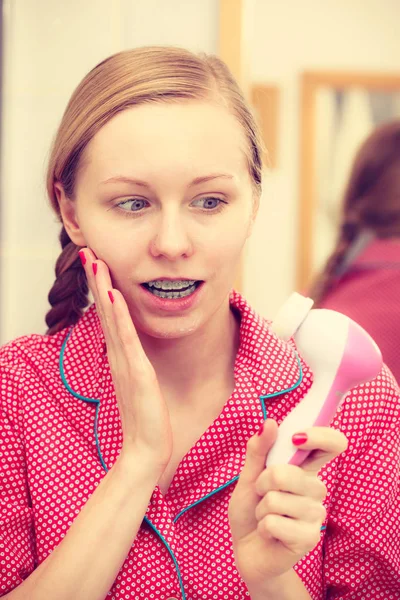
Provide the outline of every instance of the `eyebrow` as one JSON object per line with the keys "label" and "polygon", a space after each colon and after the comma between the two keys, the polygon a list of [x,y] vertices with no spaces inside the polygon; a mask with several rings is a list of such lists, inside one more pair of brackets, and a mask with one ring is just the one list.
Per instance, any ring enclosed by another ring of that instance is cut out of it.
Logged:
{"label": "eyebrow", "polygon": [[[104,185],[108,183],[126,183],[133,184],[144,187],[150,187],[149,183],[145,181],[137,179],[124,176],[115,176],[104,181],[99,185]],[[191,182],[190,186],[196,185],[207,182],[211,180],[219,178],[229,179],[231,180],[235,178],[231,175],[222,173],[220,174],[213,174],[196,178]]]}

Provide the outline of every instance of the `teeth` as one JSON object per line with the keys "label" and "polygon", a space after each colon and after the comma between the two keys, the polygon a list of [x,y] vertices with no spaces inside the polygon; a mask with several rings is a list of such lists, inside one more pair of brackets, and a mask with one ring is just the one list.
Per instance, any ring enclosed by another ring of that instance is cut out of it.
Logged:
{"label": "teeth", "polygon": [[180,298],[191,295],[196,289],[196,288],[195,284],[188,289],[183,291],[161,291],[154,287],[151,290],[152,293],[157,296],[161,298],[175,299]]}
{"label": "teeth", "polygon": [[179,280],[175,281],[159,280],[154,280],[147,283],[148,287],[155,287],[162,290],[178,290],[189,287],[194,285],[195,280]]}

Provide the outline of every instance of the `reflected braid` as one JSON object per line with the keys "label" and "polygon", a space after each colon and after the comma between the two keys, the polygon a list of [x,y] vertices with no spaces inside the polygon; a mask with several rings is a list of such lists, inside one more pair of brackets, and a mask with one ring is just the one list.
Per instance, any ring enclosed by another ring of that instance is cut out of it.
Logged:
{"label": "reflected braid", "polygon": [[350,248],[362,229],[360,223],[350,215],[342,225],[340,231],[338,240],[334,251],[328,260],[321,274],[317,277],[308,294],[314,301],[314,308],[317,308],[334,285],[340,280],[344,273],[342,269],[342,266]]}
{"label": "reflected braid", "polygon": [[48,329],[46,335],[53,335],[62,329],[72,324],[76,323],[83,314],[83,309],[89,304],[88,291],[88,286],[85,273],[78,253],[81,248],[72,242],[63,225],[59,238],[62,247],[62,251],[57,260],[55,268],[56,279],[48,295],[49,302],[52,307],[48,312],[45,319]]}

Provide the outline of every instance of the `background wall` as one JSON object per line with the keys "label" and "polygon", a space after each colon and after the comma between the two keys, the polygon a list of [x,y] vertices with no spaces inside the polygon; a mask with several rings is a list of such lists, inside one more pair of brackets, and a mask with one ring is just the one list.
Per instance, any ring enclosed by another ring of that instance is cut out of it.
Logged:
{"label": "background wall", "polygon": [[395,72],[400,73],[400,37],[397,32],[400,19],[400,0],[329,0],[322,2],[318,0],[279,0],[254,0],[254,34],[252,38],[251,65],[253,81],[263,81],[278,85],[281,91],[281,103],[279,117],[279,146],[278,167],[266,180],[262,208],[249,247],[245,272],[245,289],[247,297],[259,311],[266,315],[273,315],[280,305],[293,290],[295,285],[298,220],[299,181],[300,79],[300,74],[305,71],[318,70]]}
{"label": "background wall", "polygon": [[[70,94],[86,72],[107,56],[125,48],[149,44],[170,44],[216,53],[218,46],[218,0],[69,0],[4,0],[5,47],[2,140],[1,221],[0,225],[1,255],[0,343],[26,333],[45,331],[44,315],[48,309],[47,294],[54,280],[54,264],[59,253],[58,234],[60,227],[47,206],[44,185],[45,170],[50,144]],[[266,176],[264,194],[259,216],[246,256],[244,274],[244,294],[262,314],[271,316],[294,288],[296,266],[299,136],[299,74],[305,70],[336,70],[399,71],[400,41],[397,25],[400,21],[400,0],[301,0],[247,0],[247,18],[252,21],[253,34],[249,39],[249,77],[253,80],[277,84],[281,92],[278,168]]]}
{"label": "background wall", "polygon": [[184,46],[195,51],[217,52],[218,18],[218,0],[167,0],[68,0],[4,0],[5,43],[3,114],[3,143],[1,193],[1,252],[0,259],[1,287],[0,320],[0,344],[23,334],[34,332],[43,333],[47,329],[43,318],[50,307],[47,301],[47,295],[54,280],[54,265],[60,251],[58,236],[60,228],[48,206],[45,190],[45,170],[51,142],[71,93],[86,73],[103,59],[115,52],[135,46],[154,44],[166,44]]}

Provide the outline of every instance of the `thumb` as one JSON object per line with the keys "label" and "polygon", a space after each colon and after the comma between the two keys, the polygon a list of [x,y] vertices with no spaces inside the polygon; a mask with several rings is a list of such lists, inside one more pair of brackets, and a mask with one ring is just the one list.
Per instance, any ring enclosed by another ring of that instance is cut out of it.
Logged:
{"label": "thumb", "polygon": [[260,501],[260,497],[257,493],[255,487],[256,480],[266,467],[266,457],[269,450],[276,440],[278,427],[277,423],[271,419],[267,419],[264,423],[262,429],[248,440],[247,444],[245,462],[230,501],[228,514],[229,518],[232,536],[235,541],[242,539],[256,530],[257,526],[257,522],[255,514],[256,508]]}
{"label": "thumb", "polygon": [[278,426],[276,422],[271,419],[267,419],[258,433],[250,438],[247,443],[247,447],[245,463],[240,476],[242,483],[247,485],[256,481],[259,476],[266,467],[266,460],[267,454],[277,438]]}

